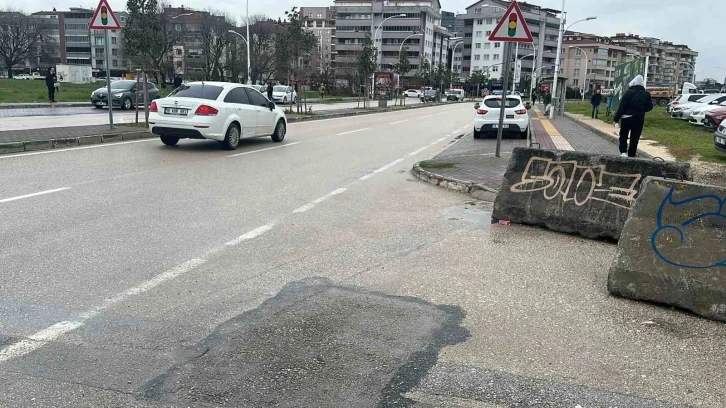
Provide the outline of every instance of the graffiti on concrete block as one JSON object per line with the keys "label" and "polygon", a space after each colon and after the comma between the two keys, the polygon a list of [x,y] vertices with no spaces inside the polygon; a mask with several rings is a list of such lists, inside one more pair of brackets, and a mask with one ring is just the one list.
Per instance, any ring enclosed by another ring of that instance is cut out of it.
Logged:
{"label": "graffiti on concrete block", "polygon": [[608,172],[605,165],[587,166],[581,166],[575,161],[555,161],[551,159],[539,157],[531,157],[522,175],[521,180],[509,189],[514,193],[528,193],[542,191],[545,199],[550,200],[561,198],[563,202],[572,202],[578,206],[582,206],[592,201],[598,201],[626,209],[632,208],[638,192],[636,187],[642,178],[641,174],[624,174]]}
{"label": "graffiti on concrete block", "polygon": [[651,244],[654,252],[663,262],[680,268],[704,269],[720,267],[726,267],[726,197],[721,197],[714,195],[700,195],[678,201],[673,198],[674,190],[672,187],[659,206],[656,218],[656,227],[651,237]]}

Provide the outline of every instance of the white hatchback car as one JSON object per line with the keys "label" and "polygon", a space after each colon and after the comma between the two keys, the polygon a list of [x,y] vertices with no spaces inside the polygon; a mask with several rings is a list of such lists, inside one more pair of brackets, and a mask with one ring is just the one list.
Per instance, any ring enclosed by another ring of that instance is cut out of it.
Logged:
{"label": "white hatchback car", "polygon": [[[502,103],[502,95],[489,95],[484,98],[481,104],[475,104],[474,127],[474,138],[478,139],[490,134],[496,135],[498,129],[499,119]],[[530,124],[530,119],[528,111],[520,96],[516,95],[507,95],[505,103],[505,115],[502,128],[504,134],[513,134],[526,139]]]}
{"label": "white hatchback car", "polygon": [[298,96],[296,92],[293,87],[289,86],[281,85],[277,85],[273,87],[273,101],[285,105],[289,103],[293,104],[297,103]]}
{"label": "white hatchback car", "polygon": [[232,150],[237,148],[240,139],[267,136],[271,136],[274,142],[282,142],[286,136],[287,121],[284,111],[251,86],[224,82],[192,82],[183,85],[175,90],[167,97],[153,101],[150,106],[149,127],[151,132],[160,136],[162,142],[167,145],[175,145],[182,138],[216,140],[222,142],[226,149]]}

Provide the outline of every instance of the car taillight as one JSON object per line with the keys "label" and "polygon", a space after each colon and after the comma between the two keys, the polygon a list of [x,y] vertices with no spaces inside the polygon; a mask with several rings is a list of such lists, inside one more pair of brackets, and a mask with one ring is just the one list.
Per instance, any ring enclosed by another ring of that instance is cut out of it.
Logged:
{"label": "car taillight", "polygon": [[152,101],[151,105],[150,103],[149,111],[152,112],[158,112],[158,108],[156,102],[154,101]]}
{"label": "car taillight", "polygon": [[681,103],[677,101],[675,101],[671,103],[673,104],[671,105],[678,105]]}
{"label": "car taillight", "polygon": [[488,113],[488,111],[484,109],[477,109],[477,114],[483,115]]}
{"label": "car taillight", "polygon": [[197,108],[197,109],[195,113],[196,115],[205,116],[214,116],[218,114],[218,110],[210,106],[206,105],[202,105]]}
{"label": "car taillight", "polygon": [[521,115],[528,113],[526,109],[519,109],[521,110],[516,110],[515,113]]}

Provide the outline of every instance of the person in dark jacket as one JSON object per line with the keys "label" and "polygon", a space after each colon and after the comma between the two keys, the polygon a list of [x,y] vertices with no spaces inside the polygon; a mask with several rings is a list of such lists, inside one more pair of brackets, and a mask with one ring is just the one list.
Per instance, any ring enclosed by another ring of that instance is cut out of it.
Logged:
{"label": "person in dark jacket", "polygon": [[599,111],[599,107],[601,103],[602,100],[601,89],[596,89],[595,93],[591,96],[591,104],[593,108],[592,113],[592,118],[595,119],[598,117]]}
{"label": "person in dark jacket", "polygon": [[179,88],[182,84],[183,83],[182,78],[178,75],[176,75],[173,81],[173,85],[175,89]]}
{"label": "person in dark jacket", "polygon": [[46,86],[48,90],[49,103],[55,103],[55,88],[57,80],[57,76],[53,67],[51,67],[46,74],[45,78]]}
{"label": "person in dark jacket", "polygon": [[[645,89],[644,79],[642,75],[637,75],[629,84],[629,88],[622,98],[618,109],[613,119],[616,124],[620,121],[619,146],[621,156],[626,157],[636,157],[637,153],[637,148],[644,124],[645,114],[653,109],[651,95]],[[628,134],[630,137],[630,144],[628,147]]]}
{"label": "person in dark jacket", "polygon": [[271,82],[268,82],[268,85],[266,90],[268,99],[271,101],[273,100],[273,87]]}

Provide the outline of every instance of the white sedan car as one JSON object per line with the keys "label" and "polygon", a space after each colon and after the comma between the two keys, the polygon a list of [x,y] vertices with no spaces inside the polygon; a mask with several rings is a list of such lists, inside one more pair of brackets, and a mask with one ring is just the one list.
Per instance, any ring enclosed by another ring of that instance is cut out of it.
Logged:
{"label": "white sedan car", "polygon": [[696,125],[705,126],[706,114],[714,110],[722,108],[726,106],[726,102],[722,102],[718,104],[711,103],[705,106],[694,109],[690,115],[689,123]]}
{"label": "white sedan car", "polygon": [[720,94],[712,94],[698,100],[699,101],[693,102],[683,103],[677,106],[672,107],[671,112],[671,117],[677,119],[690,120],[690,115],[697,109],[711,105],[717,105],[725,101],[726,101],[726,95]]}
{"label": "white sedan car", "polygon": [[[502,95],[491,95],[485,97],[481,104],[475,104],[474,127],[474,138],[478,139],[484,136],[497,134],[502,103]],[[504,134],[512,134],[522,138],[526,138],[530,123],[529,113],[520,96],[516,95],[507,95],[505,103],[505,115],[502,128]]]}
{"label": "white sedan car", "polygon": [[404,92],[405,97],[419,98],[422,96],[422,92],[420,90],[410,89]]}
{"label": "white sedan car", "polygon": [[289,103],[293,104],[297,103],[298,96],[296,92],[293,87],[289,86],[282,85],[278,85],[273,87],[273,101],[284,105]]}
{"label": "white sedan car", "polygon": [[252,86],[220,82],[193,82],[182,85],[167,97],[153,101],[150,106],[149,127],[151,132],[160,136],[161,141],[167,145],[176,145],[180,139],[209,139],[222,142],[226,149],[232,150],[237,148],[240,139],[267,136],[271,136],[274,142],[282,142],[286,136],[287,121],[284,111],[270,101]]}

